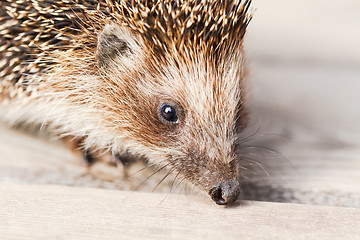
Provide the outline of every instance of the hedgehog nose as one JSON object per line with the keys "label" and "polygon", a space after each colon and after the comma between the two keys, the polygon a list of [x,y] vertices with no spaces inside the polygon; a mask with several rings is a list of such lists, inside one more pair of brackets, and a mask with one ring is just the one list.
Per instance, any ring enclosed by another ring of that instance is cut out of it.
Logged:
{"label": "hedgehog nose", "polygon": [[209,191],[209,194],[214,201],[219,205],[224,205],[235,202],[237,199],[240,192],[240,185],[238,181],[232,181],[224,182],[213,188]]}

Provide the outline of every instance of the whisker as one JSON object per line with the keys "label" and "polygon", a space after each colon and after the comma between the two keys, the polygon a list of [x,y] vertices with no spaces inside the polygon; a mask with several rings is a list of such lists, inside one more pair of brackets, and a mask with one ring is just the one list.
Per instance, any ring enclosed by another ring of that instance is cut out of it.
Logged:
{"label": "whisker", "polygon": [[175,176],[172,182],[171,186],[170,193],[175,189],[177,188],[175,187],[174,189],[174,185],[178,177],[182,171],[182,169],[185,167],[182,167]]}
{"label": "whisker", "polygon": [[266,137],[271,136],[280,137],[284,139],[288,140],[292,139],[288,136],[287,136],[280,134],[272,133],[269,133],[265,134],[257,135],[260,137]]}
{"label": "whisker", "polygon": [[167,197],[172,193],[173,189],[173,188],[175,181],[180,174],[181,170],[182,172],[182,167],[177,174],[175,176],[171,185],[170,192],[169,191],[159,204],[160,205],[164,202]]}
{"label": "whisker", "polygon": [[135,190],[138,190],[141,185],[142,185],[148,180],[156,174],[158,173],[169,165],[171,163],[167,163],[167,164],[163,166],[154,172],[150,175],[143,181],[137,186],[133,189]]}
{"label": "whisker", "polygon": [[182,178],[179,182],[175,187],[175,189],[179,187],[179,186],[183,184],[183,186],[178,193],[179,196],[183,190],[186,186],[187,185],[182,183],[185,181],[185,178]]}
{"label": "whisker", "polygon": [[159,182],[153,189],[152,191],[155,191],[160,184],[172,173],[174,168],[176,167],[174,165],[166,174]]}
{"label": "whisker", "polygon": [[261,126],[259,126],[255,132],[248,136],[241,139],[239,139],[234,143],[239,144],[240,144],[250,140],[254,138],[254,136],[260,132]]}
{"label": "whisker", "polygon": [[280,152],[276,151],[276,150],[261,146],[250,145],[248,146],[242,146],[241,149],[258,149],[263,150],[272,154],[279,155],[279,156],[283,156]]}
{"label": "whisker", "polygon": [[267,176],[270,176],[269,172],[267,171],[263,165],[264,164],[259,163],[257,160],[246,157],[244,158],[243,159],[255,165],[252,166],[257,166],[261,168],[265,173]]}
{"label": "whisker", "polygon": [[[263,156],[261,157],[265,159],[274,158],[276,155],[279,159],[280,160],[284,161],[288,164],[294,168],[295,168],[287,157],[281,153],[277,151],[276,150],[261,146],[243,146],[243,149],[257,149],[262,150],[268,153],[275,155],[275,156],[270,156],[266,154],[263,155],[260,151],[257,152]],[[254,153],[248,153],[246,154],[256,156],[256,154]],[[246,157],[245,155],[240,152],[240,155]]]}
{"label": "whisker", "polygon": [[151,166],[157,165],[153,163],[151,164],[145,164],[147,165],[134,173],[128,176],[128,178],[132,177],[137,174],[147,169],[148,168],[153,167]]}
{"label": "whisker", "polygon": [[[187,191],[186,189],[187,185],[185,184],[184,183],[181,189],[178,194],[179,197],[181,193],[181,192],[185,190],[185,196],[187,194],[186,190]],[[186,179],[182,179],[178,185],[178,186],[184,182],[185,180]]]}

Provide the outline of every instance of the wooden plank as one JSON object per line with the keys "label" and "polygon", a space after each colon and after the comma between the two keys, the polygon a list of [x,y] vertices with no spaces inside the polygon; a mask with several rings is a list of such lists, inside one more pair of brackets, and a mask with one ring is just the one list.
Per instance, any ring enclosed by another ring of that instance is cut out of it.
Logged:
{"label": "wooden plank", "polygon": [[45,185],[28,185],[0,183],[0,233],[1,239],[109,239],[253,239],[357,239],[360,235],[360,209],[324,207],[317,207],[304,205],[249,202],[244,202],[232,207],[224,207],[215,205],[206,198],[186,196],[129,192]]}
{"label": "wooden plank", "polygon": [[[258,0],[253,2],[256,9],[245,43],[250,65],[250,78],[252,122],[255,130],[260,127],[261,131],[249,145],[260,147],[257,151],[251,152],[250,158],[263,165],[250,178],[247,194],[251,199],[274,201],[287,201],[311,204],[321,204],[360,207],[360,193],[359,188],[360,172],[360,113],[358,105],[360,101],[359,89],[360,69],[360,35],[357,29],[360,24],[360,19],[357,12],[360,7],[360,2],[355,0],[335,1],[318,1],[276,0],[272,1]],[[276,154],[260,149],[262,147],[273,149],[281,154]]]}
{"label": "wooden plank", "polygon": [[[360,112],[357,106],[360,101],[359,88],[360,70],[325,67],[315,67],[287,64],[259,64],[253,71],[252,91],[253,95],[251,104],[253,131],[260,127],[260,132],[254,136],[253,140],[245,144],[255,147],[248,150],[247,156],[262,164],[264,169],[257,167],[256,175],[249,176],[252,182],[248,192],[255,196],[251,199],[273,201],[298,202],[302,203],[360,207],[360,137]],[[279,153],[271,152],[272,148]]]}

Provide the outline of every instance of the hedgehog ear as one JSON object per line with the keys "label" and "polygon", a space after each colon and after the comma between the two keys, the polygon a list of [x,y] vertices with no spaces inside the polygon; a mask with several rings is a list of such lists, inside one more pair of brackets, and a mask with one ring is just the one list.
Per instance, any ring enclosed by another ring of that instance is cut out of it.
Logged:
{"label": "hedgehog ear", "polygon": [[133,59],[132,55],[139,49],[139,45],[135,35],[134,37],[129,30],[123,27],[119,27],[118,25],[114,24],[107,24],[99,35],[98,40],[96,53],[97,63],[99,67],[107,67],[111,65],[111,63],[120,63],[129,62],[124,60]]}

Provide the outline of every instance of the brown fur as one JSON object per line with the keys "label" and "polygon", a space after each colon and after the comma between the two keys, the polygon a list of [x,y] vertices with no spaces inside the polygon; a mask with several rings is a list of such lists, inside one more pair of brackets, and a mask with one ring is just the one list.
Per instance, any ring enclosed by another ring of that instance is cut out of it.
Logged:
{"label": "brown fur", "polygon": [[[145,157],[154,162],[164,165],[190,183],[207,192],[219,183],[238,179],[237,165],[239,160],[235,150],[238,133],[246,125],[245,88],[244,82],[245,70],[242,42],[250,18],[247,13],[251,1],[187,1],[183,0],[171,1],[125,1],[101,0],[96,4],[92,1],[39,0],[19,2],[0,2],[1,61],[0,68],[0,109],[6,122],[13,123],[19,121],[42,123],[64,135],[70,135],[85,139],[85,148],[97,148],[119,153],[127,152]],[[168,123],[159,117],[159,109],[162,104],[170,104],[176,107],[179,119],[178,123]]]}

